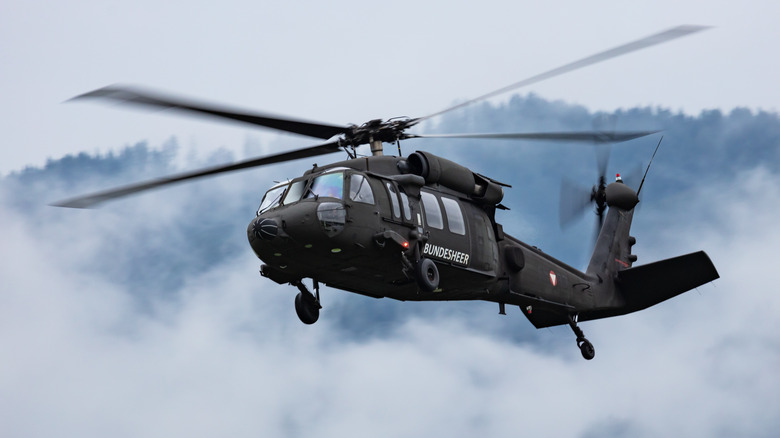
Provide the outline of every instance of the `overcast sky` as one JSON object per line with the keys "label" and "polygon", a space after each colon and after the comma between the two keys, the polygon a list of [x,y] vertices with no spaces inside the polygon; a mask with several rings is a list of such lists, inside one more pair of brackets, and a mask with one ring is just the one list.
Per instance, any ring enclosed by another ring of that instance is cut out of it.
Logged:
{"label": "overcast sky", "polygon": [[[4,145],[0,161],[0,174],[79,151],[108,151],[144,139],[156,144],[176,135],[183,146],[202,151],[222,146],[242,153],[247,136],[259,135],[257,130],[168,115],[151,114],[90,103],[61,104],[70,97],[113,83],[135,84],[258,110],[335,123],[361,123],[370,119],[430,114],[458,100],[464,100],[605,49],[681,24],[714,25],[709,31],[617,59],[530,87],[524,91],[585,105],[594,110],[643,105],[658,105],[695,114],[704,108],[730,109],[736,106],[777,110],[780,94],[775,78],[780,61],[773,53],[779,38],[776,21],[780,7],[776,2],[683,1],[631,2],[596,1],[512,2],[397,1],[376,3],[348,0],[327,2],[187,1],[160,2],[145,0],[107,3],[95,0],[51,1],[4,2],[0,8],[0,124]],[[300,146],[311,143],[301,137]]]}
{"label": "overcast sky", "polygon": [[[187,209],[204,198],[221,202],[258,198],[258,187],[270,184],[271,175],[259,174],[257,184],[246,185],[247,177],[216,179],[208,191],[168,191],[94,211],[37,209],[32,217],[6,205],[20,193],[0,193],[0,436],[20,436],[389,436],[773,436],[778,429],[780,346],[777,327],[780,297],[769,279],[777,268],[780,177],[759,166],[708,186],[693,184],[655,209],[645,205],[635,224],[641,263],[705,249],[723,278],[648,311],[582,325],[598,352],[593,362],[581,360],[568,327],[537,331],[517,312],[498,318],[496,307],[478,302],[467,308],[438,304],[435,316],[409,316],[366,340],[346,335],[326,313],[315,326],[302,326],[292,310],[293,289],[261,279],[249,247],[194,275],[175,291],[177,299],[153,296],[144,310],[125,284],[105,274],[106,264],[120,272],[126,253],[176,242],[178,225],[220,212],[209,204],[207,215]],[[0,7],[0,175],[70,153],[115,150],[143,139],[158,147],[175,135],[184,148],[206,155],[221,146],[242,153],[247,138],[261,138],[265,149],[277,143],[243,127],[87,103],[61,104],[72,96],[113,83],[130,83],[244,107],[336,123],[360,123],[371,118],[428,114],[465,99],[602,50],[683,23],[713,25],[714,29],[554,79],[524,90],[602,110],[652,104],[696,114],[703,108],[779,108],[780,88],[776,86],[776,2],[654,2],[637,7],[626,2],[470,3],[394,1],[381,6],[355,1],[266,4],[258,2],[155,2],[140,0],[118,5],[95,1],[3,3]],[[368,302],[368,298],[327,290],[328,309]],[[529,212],[515,206],[505,217],[520,223]],[[305,146],[310,140],[285,138],[278,143]],[[504,333],[475,329],[474,320]],[[51,192],[71,195],[66,187],[52,187]]]}

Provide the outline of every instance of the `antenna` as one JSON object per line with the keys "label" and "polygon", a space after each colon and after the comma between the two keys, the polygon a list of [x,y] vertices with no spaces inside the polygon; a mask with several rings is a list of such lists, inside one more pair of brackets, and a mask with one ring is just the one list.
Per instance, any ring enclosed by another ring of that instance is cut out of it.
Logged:
{"label": "antenna", "polygon": [[637,196],[638,196],[641,190],[646,177],[653,160],[658,150],[663,139],[662,135],[657,145],[649,163],[644,174],[638,189],[637,190]]}

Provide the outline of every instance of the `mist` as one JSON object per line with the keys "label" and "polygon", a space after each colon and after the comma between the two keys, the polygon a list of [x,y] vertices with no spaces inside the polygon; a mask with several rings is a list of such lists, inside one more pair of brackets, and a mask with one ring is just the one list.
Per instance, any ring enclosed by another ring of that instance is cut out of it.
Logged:
{"label": "mist", "polygon": [[[220,177],[113,202],[98,210],[57,209],[46,205],[60,199],[189,168],[242,158],[218,149],[206,157],[191,157],[175,138],[163,144],[136,143],[113,155],[81,153],[10,173],[0,181],[0,432],[4,436],[274,436],[413,435],[484,436],[549,435],[580,436],[771,436],[779,426],[780,338],[776,329],[780,298],[768,280],[776,268],[780,209],[780,123],[777,114],[738,109],[729,112],[707,111],[693,117],[661,108],[629,108],[607,114],[533,95],[518,95],[503,104],[486,104],[449,116],[428,129],[441,132],[610,129],[660,129],[661,134],[612,146],[609,172],[645,167],[661,135],[665,137],[650,169],[632,231],[640,264],[704,249],[720,271],[720,280],[640,313],[581,324],[597,351],[594,361],[582,361],[569,327],[535,330],[517,308],[500,317],[493,303],[409,303],[372,299],[324,287],[321,320],[312,326],[300,324],[292,307],[296,288],[278,285],[258,275],[259,262],[248,246],[245,230],[268,186],[309,169],[307,161]],[[401,144],[405,154],[421,148],[463,163],[478,172],[513,185],[502,202],[512,209],[497,217],[507,232],[573,265],[582,266],[589,259],[595,215],[586,215],[570,229],[559,231],[557,214],[560,181],[563,176],[590,187],[597,179],[594,145],[409,141]]]}

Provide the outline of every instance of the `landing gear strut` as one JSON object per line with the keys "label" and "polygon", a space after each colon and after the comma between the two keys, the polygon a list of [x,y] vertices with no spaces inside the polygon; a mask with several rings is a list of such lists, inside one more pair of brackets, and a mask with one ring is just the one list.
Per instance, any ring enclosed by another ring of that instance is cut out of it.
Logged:
{"label": "landing gear strut", "polygon": [[291,283],[301,291],[295,296],[295,310],[300,320],[305,324],[313,324],[319,319],[319,311],[322,307],[320,303],[319,288],[319,283],[314,279],[313,284],[315,290],[315,294],[311,293],[300,280],[293,283]]}
{"label": "landing gear strut", "polygon": [[578,314],[570,315],[568,317],[569,324],[572,329],[577,337],[576,340],[578,348],[579,348],[584,359],[589,360],[593,359],[595,356],[595,349],[593,345],[586,339],[584,333],[577,325]]}

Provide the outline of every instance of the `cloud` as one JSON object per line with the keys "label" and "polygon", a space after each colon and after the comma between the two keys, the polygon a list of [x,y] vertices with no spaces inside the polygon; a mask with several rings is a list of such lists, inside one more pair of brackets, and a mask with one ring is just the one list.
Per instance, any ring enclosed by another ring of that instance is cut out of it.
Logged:
{"label": "cloud", "polygon": [[[766,289],[745,279],[750,263],[719,264],[724,279],[698,296],[691,294],[645,313],[584,325],[599,350],[595,362],[581,361],[572,342],[555,355],[483,332],[475,332],[461,318],[412,318],[387,335],[362,341],[342,340],[327,318],[313,327],[296,322],[288,290],[265,285],[255,272],[255,261],[247,260],[189,279],[177,301],[155,300],[153,313],[135,311],[132,298],[117,285],[96,280],[96,276],[73,273],[66,263],[45,263],[65,256],[68,250],[48,247],[21,225],[24,221],[4,215],[4,260],[16,260],[16,267],[4,262],[3,327],[3,424],[8,436],[93,435],[146,436],[248,434],[299,436],[314,430],[324,436],[342,435],[346,431],[384,436],[435,433],[466,437],[479,433],[502,436],[524,433],[577,435],[600,428],[620,437],[626,429],[648,435],[675,431],[694,436],[710,436],[737,431],[760,435],[762,426],[772,425],[778,381],[773,371],[778,362],[778,337],[769,329],[779,301],[765,295]],[[730,221],[737,229],[726,246],[711,250],[714,259],[734,251],[751,251],[768,243]],[[749,192],[755,181],[747,178],[734,194]],[[703,237],[725,230],[717,222]],[[780,243],[778,234],[769,234],[769,243]],[[734,290],[742,290],[739,302],[732,295]],[[571,337],[564,329],[557,335]]]}
{"label": "cloud", "polygon": [[780,300],[772,282],[780,236],[775,226],[780,202],[780,178],[771,167],[753,166],[701,185],[694,179],[674,196],[647,201],[635,220],[636,250],[642,263],[703,249],[709,253],[721,273],[722,279],[643,312],[581,325],[598,352],[594,361],[582,361],[567,326],[536,331],[515,308],[500,318],[494,305],[482,303],[403,303],[373,299],[325,289],[322,320],[310,327],[300,324],[291,305],[295,290],[259,277],[257,261],[246,246],[244,230],[269,176],[235,176],[213,185],[177,188],[91,211],[18,208],[16,196],[34,196],[18,186],[1,191],[0,206],[0,433],[4,436],[257,436],[429,435],[470,436],[562,435],[567,436],[764,436],[778,428],[780,339],[775,326]]}

